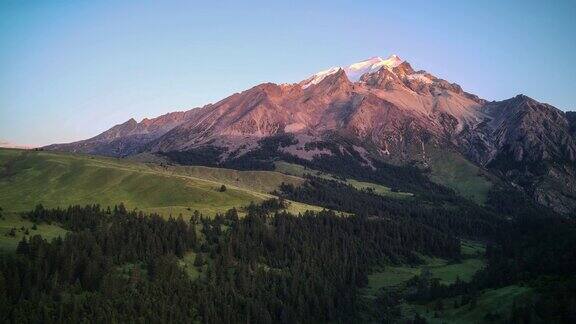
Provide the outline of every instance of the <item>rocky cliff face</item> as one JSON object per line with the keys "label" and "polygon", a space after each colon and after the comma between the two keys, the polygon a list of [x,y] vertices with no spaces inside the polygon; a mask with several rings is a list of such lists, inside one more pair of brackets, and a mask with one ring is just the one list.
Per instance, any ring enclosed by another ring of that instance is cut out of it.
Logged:
{"label": "rocky cliff face", "polygon": [[576,158],[576,117],[522,95],[499,102],[488,102],[464,91],[459,85],[444,80],[424,71],[415,71],[410,64],[393,55],[386,59],[376,57],[344,67],[335,67],[318,73],[298,83],[277,85],[269,83],[259,85],[213,104],[183,112],[172,113],[138,123],[132,119],[88,140],[68,144],[50,145],[47,149],[61,150],[119,156],[124,156],[143,151],[159,152],[184,151],[207,146],[222,148],[220,159],[225,160],[232,154],[237,157],[257,148],[260,139],[279,134],[290,133],[296,140],[282,150],[308,160],[319,154],[331,154],[323,149],[311,149],[315,143],[332,141],[336,138],[350,139],[367,160],[376,159],[396,164],[419,161],[425,164],[428,158],[425,148],[431,146],[459,151],[474,163],[490,169],[504,179],[518,182],[541,202],[563,212],[576,209],[574,189],[574,162]]}
{"label": "rocky cliff face", "polygon": [[576,161],[576,142],[570,131],[570,125],[565,113],[549,105],[540,103],[524,95],[519,95],[514,98],[498,102],[488,104],[483,108],[490,118],[487,124],[490,129],[495,147],[499,155],[509,155],[515,162],[535,162],[544,160],[571,161]]}
{"label": "rocky cliff face", "polygon": [[570,133],[572,136],[576,137],[576,112],[566,112],[566,117],[568,121]]}
{"label": "rocky cliff face", "polygon": [[520,95],[513,98],[499,102],[487,104],[484,109],[491,118],[485,123],[483,132],[488,134],[490,149],[494,157],[488,161],[487,167],[504,179],[521,186],[539,202],[544,205],[549,206],[561,213],[567,213],[576,210],[576,140],[568,115],[549,105],[538,102],[524,95]]}

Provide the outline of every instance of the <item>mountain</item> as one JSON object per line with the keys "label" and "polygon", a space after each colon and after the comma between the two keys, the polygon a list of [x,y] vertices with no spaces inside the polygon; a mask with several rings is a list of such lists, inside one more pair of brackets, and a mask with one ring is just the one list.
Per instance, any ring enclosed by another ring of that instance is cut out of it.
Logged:
{"label": "mountain", "polygon": [[522,94],[511,99],[488,104],[485,109],[492,118],[487,124],[489,133],[492,139],[492,149],[495,154],[488,164],[489,168],[508,181],[520,185],[533,195],[536,200],[542,204],[553,207],[557,212],[566,213],[576,210],[576,141],[569,115],[549,105],[540,103]]}
{"label": "mountain", "polygon": [[170,130],[179,125],[194,115],[195,110],[190,110],[185,112],[173,112],[151,119],[144,118],[139,124],[133,118],[121,124],[117,125],[102,133],[86,140],[65,144],[55,144],[46,146],[44,149],[95,154],[110,156],[127,156],[139,152],[143,144],[155,139],[165,134]]}
{"label": "mountain", "polygon": [[[247,156],[263,147],[263,139],[287,135],[291,139],[276,148],[279,154],[306,161],[344,154],[354,156],[359,163],[372,169],[374,160],[396,165],[415,164],[425,169],[432,161],[429,150],[453,151],[505,181],[524,190],[541,203],[563,213],[576,210],[576,123],[574,115],[522,95],[507,100],[489,102],[463,90],[459,85],[439,78],[425,71],[417,71],[407,62],[393,54],[386,59],[375,57],[343,67],[333,67],[315,74],[298,83],[282,84],[265,83],[232,95],[216,103],[182,112],[172,113],[138,122],[132,119],[93,138],[75,143],[50,145],[46,149],[118,156],[126,156],[145,151],[158,153],[177,152],[197,152],[201,149],[214,148],[213,160],[217,164]],[[272,157],[261,153],[259,159]]]}

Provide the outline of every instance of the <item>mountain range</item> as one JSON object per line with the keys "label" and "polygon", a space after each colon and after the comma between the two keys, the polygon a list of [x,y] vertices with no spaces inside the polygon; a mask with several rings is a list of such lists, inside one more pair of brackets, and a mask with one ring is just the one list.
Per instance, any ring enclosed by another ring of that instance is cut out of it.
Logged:
{"label": "mountain range", "polygon": [[[174,152],[186,152],[193,155],[212,149],[213,165],[222,165],[229,161],[252,156],[260,160],[290,157],[304,161],[318,160],[332,156],[349,156],[366,169],[375,168],[375,161],[393,165],[411,165],[425,171],[432,162],[434,152],[457,154],[499,181],[529,194],[534,200],[565,215],[576,211],[576,113],[564,111],[521,94],[503,101],[488,101],[463,90],[460,86],[413,67],[395,54],[385,59],[375,57],[343,67],[335,67],[319,72],[300,82],[291,84],[264,83],[211,104],[181,112],[174,112],[138,122],[132,118],[92,138],[72,143],[48,145],[45,149],[122,157],[148,152],[169,155]],[[279,142],[270,155],[254,154],[268,144],[265,140],[280,137],[289,139]]]}

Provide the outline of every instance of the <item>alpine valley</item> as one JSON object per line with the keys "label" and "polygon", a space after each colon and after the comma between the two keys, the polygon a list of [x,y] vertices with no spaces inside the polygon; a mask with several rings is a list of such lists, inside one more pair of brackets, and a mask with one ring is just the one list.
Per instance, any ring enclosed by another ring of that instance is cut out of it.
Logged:
{"label": "alpine valley", "polygon": [[[131,119],[92,138],[73,143],[48,145],[45,150],[76,152],[117,157],[131,157],[151,153],[179,164],[216,166],[239,169],[274,170],[283,161],[334,174],[377,181],[400,190],[415,190],[394,175],[397,170],[410,168],[465,197],[483,203],[487,196],[463,184],[462,173],[470,179],[471,185],[508,187],[530,197],[534,201],[568,217],[576,212],[576,112],[565,112],[521,94],[503,101],[488,101],[465,91],[460,86],[413,67],[395,54],[385,59],[375,57],[343,67],[335,67],[317,73],[298,83],[282,84],[265,83],[232,95],[216,103],[182,112],[174,112],[139,122]],[[370,176],[386,169],[387,176]]]}
{"label": "alpine valley", "polygon": [[418,71],[394,54],[386,59],[376,57],[346,66],[329,68],[294,84],[261,84],[210,105],[139,121],[131,119],[87,140],[32,149],[0,148],[0,323],[576,323],[576,116],[522,95],[501,101],[487,101],[425,71]]}

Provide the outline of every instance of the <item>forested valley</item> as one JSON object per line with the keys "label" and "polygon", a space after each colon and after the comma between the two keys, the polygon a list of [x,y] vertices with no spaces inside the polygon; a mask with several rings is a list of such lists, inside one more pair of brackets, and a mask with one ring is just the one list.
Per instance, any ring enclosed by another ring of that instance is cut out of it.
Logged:
{"label": "forested valley", "polygon": [[[515,306],[509,314],[495,314],[483,319],[488,322],[573,322],[576,318],[576,282],[572,273],[576,267],[576,231],[573,221],[540,213],[535,206],[523,207],[534,211],[527,216],[520,206],[505,206],[494,197],[494,209],[475,213],[463,205],[450,214],[445,208],[414,208],[345,186],[310,178],[307,184],[299,188],[283,185],[280,196],[297,200],[315,202],[328,208],[333,204],[354,215],[338,213],[330,210],[293,215],[285,211],[286,201],[281,197],[209,217],[196,212],[169,219],[128,210],[121,204],[113,208],[104,208],[97,205],[50,209],[40,206],[20,216],[36,224],[56,223],[68,230],[67,236],[49,241],[35,235],[21,240],[15,254],[0,255],[0,314],[2,322],[204,322],[208,323],[383,322],[427,322],[422,316],[402,313],[401,304],[406,301],[417,304],[437,301],[440,312],[443,299],[457,300],[458,307],[474,307],[479,291],[521,283],[535,288],[536,293],[529,302]],[[362,292],[373,269],[399,265],[423,264],[423,257],[437,257],[456,262],[463,258],[460,241],[466,237],[487,242],[485,256],[487,266],[467,282],[459,280],[451,284],[443,284],[425,271],[416,275],[399,289],[380,289],[375,299],[367,298]],[[504,190],[496,196],[502,198],[507,194]]]}

